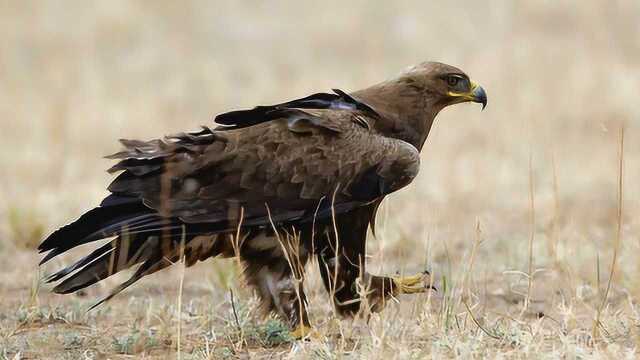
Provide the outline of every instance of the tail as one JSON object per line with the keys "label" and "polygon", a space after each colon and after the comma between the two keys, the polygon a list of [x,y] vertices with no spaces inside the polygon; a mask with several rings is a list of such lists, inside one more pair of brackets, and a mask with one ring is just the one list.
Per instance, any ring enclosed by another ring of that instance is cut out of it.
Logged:
{"label": "tail", "polygon": [[171,265],[185,256],[189,265],[215,255],[215,238],[203,238],[199,241],[193,241],[197,236],[205,234],[213,236],[223,230],[215,224],[185,224],[177,218],[166,218],[145,206],[139,198],[110,195],[99,206],[87,212],[74,222],[57,230],[42,242],[38,249],[42,252],[50,251],[39,264],[43,264],[58,255],[78,246],[102,239],[116,237],[112,241],[102,246],[73,264],[47,277],[46,281],[50,283],[66,278],[52,290],[57,293],[67,294],[87,287],[120,271],[140,264],[131,278],[113,289],[109,295],[97,303],[92,308],[108,300],[141,278]]}

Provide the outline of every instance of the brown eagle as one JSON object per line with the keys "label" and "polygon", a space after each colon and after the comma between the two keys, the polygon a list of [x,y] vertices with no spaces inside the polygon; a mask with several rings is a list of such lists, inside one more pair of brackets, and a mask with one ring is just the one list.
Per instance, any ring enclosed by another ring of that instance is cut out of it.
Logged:
{"label": "brown eagle", "polygon": [[398,77],[355,92],[319,93],[280,104],[224,113],[215,117],[216,127],[149,141],[120,140],[125,149],[107,158],[119,160],[108,172],[119,174],[107,189],[111,192],[99,205],[76,220],[52,233],[39,247],[40,252],[48,252],[41,264],[77,246],[106,238],[114,239],[73,264],[49,276],[47,282],[62,281],[52,290],[57,293],[70,293],[91,285],[127,268],[137,267],[131,278],[117,287],[98,304],[109,299],[142,277],[184,260],[187,266],[208,258],[238,256],[244,265],[244,277],[257,291],[266,310],[275,312],[288,322],[297,338],[310,332],[303,286],[304,266],[311,256],[316,256],[325,287],[330,293],[337,312],[346,316],[356,314],[365,303],[374,311],[382,309],[387,298],[400,294],[423,292],[429,288],[425,273],[407,277],[388,277],[369,274],[365,270],[365,244],[368,227],[373,227],[378,207],[385,196],[408,185],[417,175],[420,162],[419,155],[436,115],[446,106],[469,101],[487,104],[486,93],[461,70],[443,63],[427,62],[409,69]]}

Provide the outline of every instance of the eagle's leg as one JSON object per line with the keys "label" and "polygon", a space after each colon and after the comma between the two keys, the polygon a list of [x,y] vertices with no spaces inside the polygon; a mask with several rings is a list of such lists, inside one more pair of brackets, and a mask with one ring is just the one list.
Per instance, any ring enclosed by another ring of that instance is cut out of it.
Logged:
{"label": "eagle's leg", "polygon": [[378,299],[386,299],[385,295],[393,290],[393,281],[389,278],[370,276],[365,272],[365,254],[366,236],[370,217],[375,210],[375,206],[368,206],[354,210],[349,213],[335,217],[335,227],[330,225],[325,228],[324,236],[318,236],[320,244],[316,244],[315,249],[322,279],[326,289],[333,298],[334,307],[341,316],[355,316],[361,309],[363,288],[368,288],[366,295],[369,304],[378,303]]}
{"label": "eagle's leg", "polygon": [[[325,242],[316,248],[320,271],[325,287],[334,299],[334,306],[339,314],[345,316],[353,316],[362,310],[361,305],[366,302],[370,311],[377,312],[382,310],[388,300],[397,295],[425,292],[431,288],[429,274],[425,273],[404,277],[389,277],[373,275],[366,272],[365,267],[365,251],[367,230],[372,213],[375,212],[375,203],[336,218],[336,227],[326,231]],[[336,240],[335,231],[339,234]]]}
{"label": "eagle's leg", "polygon": [[336,311],[341,315],[351,317],[363,310],[362,305],[368,306],[370,311],[375,312],[382,310],[390,297],[399,293],[400,288],[394,278],[372,275],[365,271],[364,253],[357,252],[351,247],[338,245],[340,250],[338,257],[332,247],[327,247],[317,255],[321,274],[325,287],[333,298]]}
{"label": "eagle's leg", "polygon": [[365,271],[364,253],[356,252],[353,247],[338,245],[342,253],[336,257],[336,252],[329,246],[318,254],[321,275],[326,288],[333,297],[336,310],[341,316],[353,316],[360,311],[363,303],[363,297],[366,297],[366,304],[371,312],[380,312],[385,306],[387,301],[391,298],[400,294],[410,294],[426,292],[431,287],[429,273],[424,273],[403,277],[389,277],[373,275]]}
{"label": "eagle's leg", "polygon": [[304,267],[308,259],[308,251],[294,241],[289,240],[284,237],[278,238],[268,235],[248,239],[241,251],[241,258],[245,265],[244,275],[248,283],[255,287],[261,300],[262,308],[268,313],[273,312],[286,321],[292,330],[292,336],[296,338],[303,338],[311,332],[311,328],[307,312],[307,300],[303,289]]}

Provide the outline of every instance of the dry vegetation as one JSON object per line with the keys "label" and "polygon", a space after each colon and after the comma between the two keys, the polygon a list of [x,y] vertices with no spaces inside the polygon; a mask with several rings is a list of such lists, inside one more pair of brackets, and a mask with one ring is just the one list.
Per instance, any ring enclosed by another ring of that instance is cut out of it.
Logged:
{"label": "dry vegetation", "polygon": [[[635,179],[640,178],[640,26],[640,1],[613,2],[557,1],[540,2],[482,1],[438,6],[415,0],[401,3],[325,1],[310,4],[262,2],[153,2],[131,1],[87,2],[20,1],[0,3],[0,299],[0,359],[43,358],[164,358],[179,355],[182,359],[229,358],[417,358],[433,357],[634,358],[640,341],[640,190]],[[197,127],[224,110],[283,100],[336,87],[350,91],[394,75],[407,65],[430,58],[461,66],[489,91],[489,107],[482,113],[473,105],[448,108],[439,117],[426,146],[419,180],[384,203],[377,239],[369,240],[370,270],[381,273],[410,272],[428,267],[436,277],[437,293],[402,298],[368,321],[340,321],[333,313],[313,262],[307,284],[312,318],[322,337],[308,342],[293,342],[279,321],[259,319],[253,295],[237,283],[234,262],[208,261],[186,270],[180,302],[181,266],[148,278],[94,312],[85,310],[116,281],[108,281],[76,296],[54,296],[40,284],[35,247],[43,235],[95,205],[105,194],[107,161],[99,157],[117,149],[116,139],[123,137],[149,138]],[[624,160],[620,153],[621,127],[625,126]]]}

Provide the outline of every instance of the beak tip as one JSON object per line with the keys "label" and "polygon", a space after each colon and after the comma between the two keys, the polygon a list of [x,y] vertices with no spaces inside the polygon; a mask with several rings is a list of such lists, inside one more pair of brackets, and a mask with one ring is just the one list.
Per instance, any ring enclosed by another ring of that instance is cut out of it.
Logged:
{"label": "beak tip", "polygon": [[482,110],[486,109],[487,101],[487,96],[485,90],[480,86],[479,86],[473,91],[474,101],[482,104]]}

